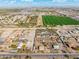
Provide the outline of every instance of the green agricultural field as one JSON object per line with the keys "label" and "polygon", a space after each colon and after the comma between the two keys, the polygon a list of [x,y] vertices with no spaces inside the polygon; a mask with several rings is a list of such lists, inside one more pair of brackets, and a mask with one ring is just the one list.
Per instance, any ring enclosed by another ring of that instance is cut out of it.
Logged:
{"label": "green agricultural field", "polygon": [[79,21],[76,20],[69,17],[63,16],[56,16],[48,15],[44,15],[46,16],[42,16],[44,26],[49,26],[47,25],[51,26],[62,25],[60,26],[65,25],[79,25]]}

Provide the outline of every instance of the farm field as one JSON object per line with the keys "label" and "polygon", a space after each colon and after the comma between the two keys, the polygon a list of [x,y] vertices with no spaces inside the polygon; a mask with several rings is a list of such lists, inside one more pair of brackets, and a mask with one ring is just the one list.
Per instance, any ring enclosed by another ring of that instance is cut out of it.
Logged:
{"label": "farm field", "polygon": [[49,26],[47,25],[51,26],[62,25],[60,26],[65,25],[79,25],[79,21],[76,20],[69,17],[63,16],[55,16],[49,15],[46,15],[42,16],[44,26]]}

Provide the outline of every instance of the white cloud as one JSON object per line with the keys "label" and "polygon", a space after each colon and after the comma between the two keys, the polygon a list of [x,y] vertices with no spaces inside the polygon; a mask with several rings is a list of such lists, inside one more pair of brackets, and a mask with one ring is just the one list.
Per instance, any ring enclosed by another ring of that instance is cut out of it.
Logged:
{"label": "white cloud", "polygon": [[23,1],[28,2],[32,2],[34,0],[20,0]]}
{"label": "white cloud", "polygon": [[1,2],[8,4],[12,4],[16,2],[16,0],[5,0]]}
{"label": "white cloud", "polygon": [[66,2],[68,0],[51,0],[54,2]]}
{"label": "white cloud", "polygon": [[16,3],[16,0],[12,1],[10,1],[11,5],[13,3]]}
{"label": "white cloud", "polygon": [[16,0],[3,0],[5,1],[1,0],[0,1],[3,2],[16,2]]}

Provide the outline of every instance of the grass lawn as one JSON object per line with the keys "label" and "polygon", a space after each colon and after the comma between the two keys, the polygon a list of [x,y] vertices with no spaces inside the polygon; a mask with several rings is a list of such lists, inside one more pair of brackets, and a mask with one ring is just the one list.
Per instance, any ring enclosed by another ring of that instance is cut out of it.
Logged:
{"label": "grass lawn", "polygon": [[49,26],[64,25],[79,25],[79,21],[76,20],[69,17],[63,16],[56,16],[48,15],[44,15],[46,16],[42,16],[44,26],[50,25]]}

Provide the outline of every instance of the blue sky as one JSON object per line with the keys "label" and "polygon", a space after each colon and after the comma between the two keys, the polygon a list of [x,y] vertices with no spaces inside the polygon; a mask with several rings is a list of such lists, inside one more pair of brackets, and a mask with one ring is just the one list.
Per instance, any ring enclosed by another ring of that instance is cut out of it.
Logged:
{"label": "blue sky", "polygon": [[34,7],[32,6],[41,7],[52,7],[57,6],[62,7],[62,6],[66,7],[71,6],[79,7],[79,0],[0,0],[0,9],[1,7],[4,8],[12,7],[10,8],[15,7],[32,7],[30,6]]}

